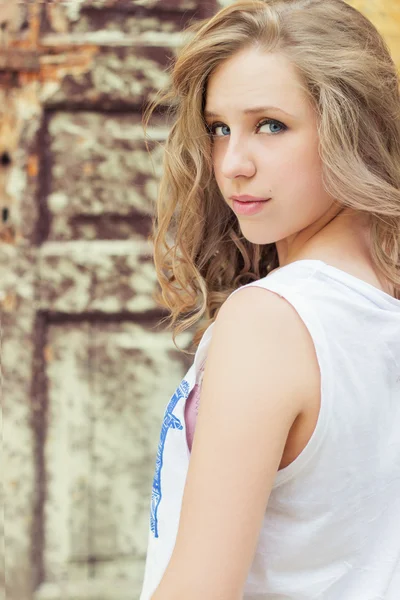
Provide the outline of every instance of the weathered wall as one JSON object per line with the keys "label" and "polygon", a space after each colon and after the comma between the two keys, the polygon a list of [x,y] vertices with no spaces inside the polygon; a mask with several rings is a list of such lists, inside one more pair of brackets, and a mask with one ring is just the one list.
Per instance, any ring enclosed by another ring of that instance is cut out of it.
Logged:
{"label": "weathered wall", "polygon": [[[0,257],[4,443],[4,561],[0,561],[1,595],[9,600],[137,598],[141,587],[147,541],[151,487],[161,421],[165,404],[190,362],[173,347],[171,335],[157,326],[162,314],[153,301],[156,279],[148,240],[161,161],[160,143],[168,133],[161,119],[154,120],[150,132],[154,140],[151,161],[146,151],[140,122],[142,106],[166,80],[165,70],[179,43],[179,32],[188,20],[204,15],[208,6],[193,0],[134,1],[130,0],[78,1],[0,4],[4,50],[0,54],[0,206],[2,219]],[[189,331],[178,340],[181,345],[189,344]]]}
{"label": "weathered wall", "polygon": [[[141,106],[166,80],[165,69],[180,42],[180,31],[188,21],[214,11],[214,0],[80,0],[35,2],[0,3],[0,281],[3,453],[4,540],[0,548],[0,600],[107,599],[120,600],[137,598],[141,587],[147,539],[151,485],[162,414],[170,394],[189,363],[173,346],[170,334],[156,327],[161,315],[152,298],[156,283],[148,237],[161,165],[161,150],[154,142],[151,161],[146,153],[140,123]],[[400,5],[398,0],[355,0],[351,3],[366,14],[382,31],[400,67]],[[168,131],[161,119],[153,121],[150,133],[155,142],[164,140]],[[189,342],[189,331],[179,344]]]}

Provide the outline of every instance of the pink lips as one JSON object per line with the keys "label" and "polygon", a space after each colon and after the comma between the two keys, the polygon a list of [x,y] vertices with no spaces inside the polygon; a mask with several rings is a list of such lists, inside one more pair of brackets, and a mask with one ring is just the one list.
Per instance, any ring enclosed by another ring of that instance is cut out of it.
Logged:
{"label": "pink lips", "polygon": [[230,198],[237,201],[242,202],[262,202],[267,200],[269,199],[258,197],[256,197],[248,195],[239,195],[237,196],[231,196]]}
{"label": "pink lips", "polygon": [[[251,216],[261,212],[268,203],[270,199],[265,199],[249,200],[253,197],[245,196],[241,196],[237,197],[232,197],[233,203],[232,207],[236,214],[240,215]],[[248,199],[243,201],[235,198],[246,198]]]}

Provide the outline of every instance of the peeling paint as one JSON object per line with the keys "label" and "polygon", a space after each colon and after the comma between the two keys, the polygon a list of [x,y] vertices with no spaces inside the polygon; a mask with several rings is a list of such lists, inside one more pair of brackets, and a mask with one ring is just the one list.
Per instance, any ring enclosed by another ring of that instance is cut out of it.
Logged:
{"label": "peeling paint", "polygon": [[[57,600],[61,598],[121,600],[140,596],[147,538],[148,508],[160,425],[165,404],[190,363],[172,345],[171,334],[157,327],[160,312],[152,299],[156,284],[151,245],[147,240],[162,164],[163,144],[169,129],[162,119],[154,120],[148,131],[152,156],[148,156],[139,114],[142,108],[168,80],[168,66],[182,40],[180,29],[204,9],[205,3],[192,0],[81,0],[46,2],[3,3],[0,19],[1,48],[27,53],[33,69],[39,56],[39,71],[14,71],[11,62],[0,80],[0,154],[10,152],[12,163],[4,155],[0,178],[0,202],[10,207],[11,225],[2,231],[0,247],[0,308],[2,343],[4,442],[6,470],[4,484],[7,555],[0,558],[6,569],[7,600]],[[396,60],[400,61],[399,13],[397,0],[382,1],[358,0],[351,2],[370,17],[387,37]],[[178,337],[181,347],[190,343],[190,331]],[[22,54],[14,54],[14,69]]]}

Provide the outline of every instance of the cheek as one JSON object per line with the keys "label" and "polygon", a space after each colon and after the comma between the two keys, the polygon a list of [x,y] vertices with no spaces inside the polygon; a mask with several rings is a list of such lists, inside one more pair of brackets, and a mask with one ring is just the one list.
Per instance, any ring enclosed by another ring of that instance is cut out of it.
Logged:
{"label": "cheek", "polygon": [[214,145],[212,149],[212,162],[214,174],[216,180],[220,188],[223,178],[221,171],[223,160],[223,150],[220,145],[218,146]]}
{"label": "cheek", "polygon": [[275,183],[279,185],[294,187],[313,189],[321,185],[322,169],[322,165],[317,148],[303,143],[299,146],[290,148],[285,148],[284,152],[278,152],[270,155],[269,166],[269,172],[273,178]]}

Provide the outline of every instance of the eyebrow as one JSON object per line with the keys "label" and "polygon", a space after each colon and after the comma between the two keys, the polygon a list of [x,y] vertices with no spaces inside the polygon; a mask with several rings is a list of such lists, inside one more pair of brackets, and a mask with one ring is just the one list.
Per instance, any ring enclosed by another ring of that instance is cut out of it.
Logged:
{"label": "eyebrow", "polygon": [[[291,117],[295,118],[294,116],[280,108],[273,106],[260,106],[258,107],[248,108],[242,111],[244,115],[245,114],[252,114],[270,111],[271,110],[283,113],[288,116]],[[215,114],[217,113],[211,111],[205,110],[204,112],[204,116],[207,117],[221,117],[221,115]]]}

